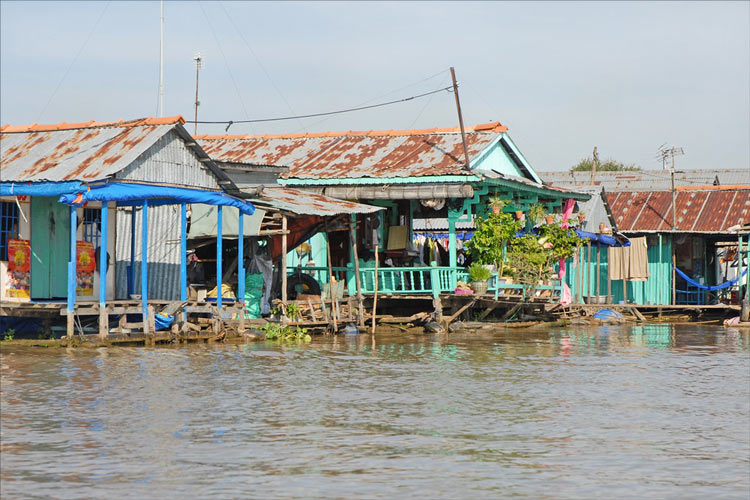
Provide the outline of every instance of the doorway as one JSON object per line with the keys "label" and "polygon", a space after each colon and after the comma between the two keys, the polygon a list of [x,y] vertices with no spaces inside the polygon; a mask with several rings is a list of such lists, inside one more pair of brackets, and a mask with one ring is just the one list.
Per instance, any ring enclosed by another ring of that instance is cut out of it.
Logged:
{"label": "doorway", "polygon": [[65,298],[67,294],[67,270],[70,253],[70,218],[69,207],[58,202],[56,197],[31,197],[31,249],[32,253],[31,274],[31,299],[48,299]]}

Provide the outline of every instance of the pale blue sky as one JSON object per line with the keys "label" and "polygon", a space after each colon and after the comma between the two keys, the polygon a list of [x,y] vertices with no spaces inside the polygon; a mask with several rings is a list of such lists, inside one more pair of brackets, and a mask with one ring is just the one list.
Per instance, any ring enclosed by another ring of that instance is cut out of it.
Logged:
{"label": "pale blue sky", "polygon": [[[195,69],[192,57],[198,50],[205,54],[205,69],[201,71],[199,120],[236,120],[321,112],[406,97],[450,84],[448,68],[455,65],[466,125],[500,119],[536,170],[565,170],[598,146],[601,156],[656,169],[655,150],[663,143],[683,147],[686,154],[678,159],[678,168],[750,168],[750,2],[670,2],[666,3],[608,2],[506,2],[322,3],[166,2],[165,12],[165,115],[193,116]],[[0,7],[0,123],[20,124],[129,119],[157,114],[159,27],[159,2],[1,2]],[[457,117],[452,93],[441,93],[414,102],[333,117],[253,125],[232,125],[231,133],[272,133],[310,131],[456,127]],[[223,133],[222,126],[199,126],[199,133]]]}

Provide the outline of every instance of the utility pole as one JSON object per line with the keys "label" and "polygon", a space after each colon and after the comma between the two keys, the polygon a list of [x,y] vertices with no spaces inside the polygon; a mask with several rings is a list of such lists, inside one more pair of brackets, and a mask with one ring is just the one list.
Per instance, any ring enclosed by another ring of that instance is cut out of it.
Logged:
{"label": "utility pole", "polygon": [[164,53],[164,0],[161,0],[160,32],[160,54],[159,58],[160,64],[159,87],[159,97],[158,116],[163,118],[164,114],[163,110],[164,104],[164,71],[163,67]]}
{"label": "utility pole", "polygon": [[200,104],[198,97],[199,85],[199,72],[202,67],[202,57],[200,52],[198,52],[193,59],[196,63],[196,74],[195,97],[195,104],[194,102],[195,114],[194,135],[197,135],[198,115],[198,108]]}
{"label": "utility pole", "polygon": [[463,145],[465,164],[467,170],[470,169],[470,164],[467,147],[465,132],[462,116],[459,97],[458,89],[458,85],[456,80],[454,67],[450,67],[450,70],[452,78],[453,88],[457,109]]}
{"label": "utility pole", "polygon": [[591,173],[591,177],[590,181],[592,185],[593,184],[596,177],[596,175],[599,163],[598,152],[596,145],[593,150],[593,161]]}
{"label": "utility pole", "polygon": [[677,231],[676,210],[676,195],[674,175],[675,175],[674,160],[674,156],[684,154],[683,149],[674,147],[665,149],[666,143],[659,147],[657,156],[662,162],[663,168],[665,168],[667,157],[671,158],[670,174],[671,174],[672,208],[672,234],[671,239],[672,261],[672,305],[676,304],[676,253],[674,233]]}

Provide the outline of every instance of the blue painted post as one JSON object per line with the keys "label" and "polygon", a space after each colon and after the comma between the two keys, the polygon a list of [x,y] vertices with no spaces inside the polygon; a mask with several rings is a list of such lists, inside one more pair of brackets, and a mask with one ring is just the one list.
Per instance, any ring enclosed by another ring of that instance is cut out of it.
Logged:
{"label": "blue painted post", "polygon": [[240,210],[238,218],[238,292],[239,303],[244,304],[245,291],[245,279],[244,256],[244,229],[243,214]]}
{"label": "blue painted post", "polygon": [[141,267],[141,299],[143,323],[143,330],[145,335],[148,335],[150,330],[148,308],[148,264],[147,260],[148,246],[148,200],[144,200],[142,208],[142,244]]}
{"label": "blue painted post", "polygon": [[180,293],[181,301],[184,302],[187,300],[187,273],[186,250],[187,214],[186,204],[184,202],[181,206],[180,256]]}
{"label": "blue painted post", "polygon": [[439,273],[437,269],[437,261],[431,261],[430,264],[431,269],[430,270],[430,278],[433,298],[436,299],[439,297],[441,288],[439,280]]}
{"label": "blue painted post", "polygon": [[74,334],[74,316],[77,288],[76,266],[77,262],[77,209],[74,205],[69,207],[70,219],[70,230],[69,237],[70,255],[68,265],[67,300],[67,337],[72,338]]}
{"label": "blue painted post", "polygon": [[128,278],[128,294],[134,294],[135,286],[135,251],[136,245],[135,241],[136,229],[136,206],[133,206],[131,212],[131,229],[130,262]]}
{"label": "blue painted post", "polygon": [[102,202],[101,213],[101,237],[99,261],[99,311],[100,315],[99,320],[99,333],[102,338],[106,337],[108,333],[108,324],[109,320],[106,308],[106,279],[108,268],[107,255],[108,233],[108,202]]}
{"label": "blue painted post", "polygon": [[222,309],[222,242],[223,236],[222,232],[223,214],[223,208],[220,204],[217,208],[217,248],[216,271],[217,304],[218,309]]}

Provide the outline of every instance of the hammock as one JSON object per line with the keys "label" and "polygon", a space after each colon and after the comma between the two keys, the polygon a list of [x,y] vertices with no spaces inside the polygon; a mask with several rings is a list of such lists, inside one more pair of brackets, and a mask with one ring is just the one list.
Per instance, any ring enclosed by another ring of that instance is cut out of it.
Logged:
{"label": "hammock", "polygon": [[687,276],[684,272],[679,269],[675,267],[675,271],[684,279],[691,285],[700,289],[709,291],[713,291],[722,290],[730,287],[734,285],[743,278],[746,274],[748,270],[746,268],[740,277],[734,279],[715,286],[706,286],[699,283]]}

